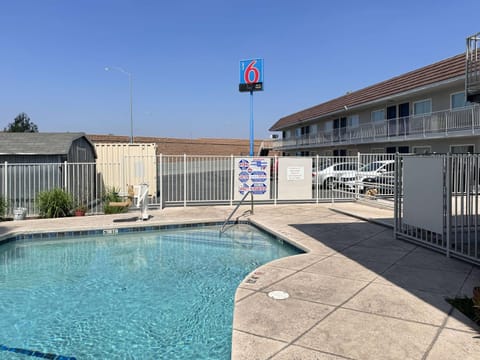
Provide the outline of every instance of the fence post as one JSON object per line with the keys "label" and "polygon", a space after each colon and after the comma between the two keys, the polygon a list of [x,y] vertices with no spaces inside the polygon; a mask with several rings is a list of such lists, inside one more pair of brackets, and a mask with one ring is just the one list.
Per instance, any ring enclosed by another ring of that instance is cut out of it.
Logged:
{"label": "fence post", "polygon": [[234,176],[235,166],[235,162],[233,154],[231,154],[231,183],[230,202],[230,206],[233,206],[233,202],[235,191],[235,181]]}
{"label": "fence post", "polygon": [[445,188],[446,204],[446,215],[445,219],[446,223],[445,225],[446,237],[446,256],[450,258],[450,253],[451,219],[451,202],[452,198],[451,179],[451,167],[452,161],[450,152],[449,154],[448,152],[446,162],[446,172],[445,176],[446,176],[445,180],[446,184]]}
{"label": "fence post", "polygon": [[315,170],[315,181],[316,199],[316,204],[320,203],[319,202],[319,184],[318,180],[319,166],[319,156],[317,153],[316,157]]}
{"label": "fence post", "polygon": [[[355,174],[355,199],[358,200],[359,198],[359,181],[358,170]],[[361,165],[360,167],[361,156],[360,152],[357,152],[357,169],[360,170]]]}
{"label": "fence post", "polygon": [[[4,163],[4,199],[8,205],[11,202],[9,201],[8,200],[8,163],[6,160]],[[7,212],[8,214],[8,211]]]}
{"label": "fence post", "polygon": [[163,200],[164,202],[163,185],[163,155],[161,152],[159,155],[158,173],[159,179],[159,189],[160,204],[160,208],[163,209],[164,207]]}
{"label": "fence post", "polygon": [[68,191],[68,176],[67,172],[68,170],[67,161],[64,161],[64,189],[67,193]]}
{"label": "fence post", "polygon": [[184,207],[188,206],[187,205],[187,161],[186,163],[187,156],[188,155],[184,154],[184,190],[183,188],[184,196]]}
{"label": "fence post", "polygon": [[399,214],[400,212],[398,207],[400,203],[400,197],[399,190],[402,189],[400,175],[400,167],[401,165],[400,156],[397,152],[395,155],[395,170],[394,201],[394,228],[393,226],[394,239],[398,238],[397,237],[397,221],[399,221]]}
{"label": "fence post", "polygon": [[277,192],[278,182],[278,159],[277,155],[274,156],[273,173],[273,177],[272,175],[273,183],[273,188],[274,204],[276,207],[277,203],[277,196],[278,190]]}

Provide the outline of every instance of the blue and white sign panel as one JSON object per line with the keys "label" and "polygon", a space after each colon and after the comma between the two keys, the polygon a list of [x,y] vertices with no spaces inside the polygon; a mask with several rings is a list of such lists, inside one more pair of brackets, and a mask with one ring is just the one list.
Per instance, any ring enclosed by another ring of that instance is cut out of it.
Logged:
{"label": "blue and white sign panel", "polygon": [[239,90],[240,92],[255,91],[263,91],[263,59],[251,59],[249,60],[244,60],[240,61],[240,67]]}
{"label": "blue and white sign panel", "polygon": [[235,195],[234,200],[240,200],[247,191],[252,191],[256,199],[265,200],[270,199],[270,164],[271,160],[268,158],[261,158],[244,157],[240,158],[235,158]]}

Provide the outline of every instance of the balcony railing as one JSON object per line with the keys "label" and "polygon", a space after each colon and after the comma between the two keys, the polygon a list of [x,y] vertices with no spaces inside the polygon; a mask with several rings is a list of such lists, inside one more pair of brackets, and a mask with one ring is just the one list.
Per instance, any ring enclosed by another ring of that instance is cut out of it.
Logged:
{"label": "balcony railing", "polygon": [[444,138],[454,134],[459,135],[463,133],[466,135],[472,135],[480,133],[480,105],[476,105],[459,109],[435,112],[423,115],[414,115],[406,117],[385,120],[384,122],[363,124],[357,127],[351,128],[342,128],[310,134],[300,137],[281,139],[273,141],[273,148],[277,150],[283,150],[303,148],[329,146],[341,144],[350,144],[375,143],[405,139],[405,140],[425,138]]}

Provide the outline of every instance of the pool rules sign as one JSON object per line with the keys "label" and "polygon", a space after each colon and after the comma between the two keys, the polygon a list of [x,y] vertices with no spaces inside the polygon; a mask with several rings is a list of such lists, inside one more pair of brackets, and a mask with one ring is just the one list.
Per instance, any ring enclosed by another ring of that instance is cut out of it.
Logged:
{"label": "pool rules sign", "polygon": [[241,200],[247,191],[252,191],[255,198],[261,200],[270,199],[270,158],[252,157],[243,157],[241,158],[235,158],[235,170],[234,174],[235,178],[235,193],[234,200]]}

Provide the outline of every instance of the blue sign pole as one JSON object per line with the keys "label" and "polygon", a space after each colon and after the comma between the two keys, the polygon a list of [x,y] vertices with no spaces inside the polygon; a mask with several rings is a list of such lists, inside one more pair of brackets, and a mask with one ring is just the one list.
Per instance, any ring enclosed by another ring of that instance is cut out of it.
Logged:
{"label": "blue sign pole", "polygon": [[253,91],[250,91],[250,156],[253,157],[254,155],[254,126],[253,107]]}
{"label": "blue sign pole", "polygon": [[240,61],[240,73],[239,92],[250,92],[250,156],[253,157],[254,155],[254,129],[253,106],[253,91],[263,91],[263,59],[251,59]]}

